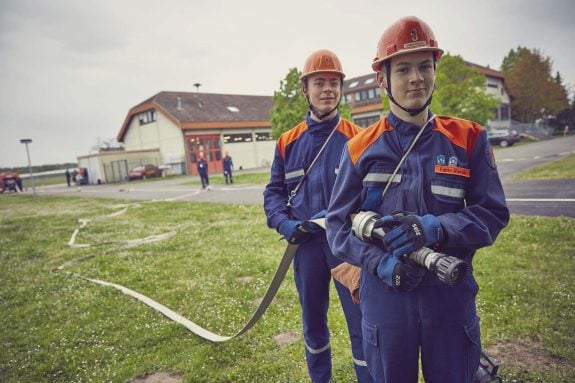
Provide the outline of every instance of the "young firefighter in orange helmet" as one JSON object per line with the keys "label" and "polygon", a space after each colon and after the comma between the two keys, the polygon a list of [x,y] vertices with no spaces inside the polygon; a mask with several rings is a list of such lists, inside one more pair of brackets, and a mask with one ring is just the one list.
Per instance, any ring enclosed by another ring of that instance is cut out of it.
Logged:
{"label": "young firefighter in orange helmet", "polygon": [[[340,61],[332,51],[318,50],[310,55],[305,63],[301,79],[303,92],[308,100],[309,110],[304,121],[280,136],[277,142],[270,180],[264,192],[264,205],[268,226],[277,230],[290,244],[299,244],[294,260],[294,276],[301,306],[306,358],[311,382],[322,383],[331,381],[331,357],[330,336],[327,321],[331,275],[329,271],[343,262],[332,255],[324,232],[319,226],[307,221],[311,218],[323,218],[331,196],[343,147],[347,141],[359,131],[359,127],[339,117],[337,109],[341,100],[344,75]],[[358,305],[353,303],[349,291],[338,282],[334,282],[346,319],[351,340],[355,371],[359,382],[372,382],[363,355],[361,333],[361,314]]]}
{"label": "young firefighter in orange helmet", "polygon": [[[398,20],[382,33],[372,67],[377,73],[377,80],[390,99],[391,110],[389,114],[351,139],[344,150],[326,219],[327,237],[334,254],[346,261],[361,267],[360,303],[363,317],[362,327],[366,360],[371,374],[376,382],[397,383],[417,383],[420,359],[425,383],[471,383],[480,361],[480,330],[475,301],[478,287],[471,271],[455,288],[444,283],[435,274],[403,256],[426,246],[471,264],[477,249],[491,245],[509,220],[509,212],[491,148],[485,130],[474,122],[447,116],[435,116],[429,109],[435,83],[436,65],[442,54],[431,28],[417,17],[406,17]],[[361,239],[353,233],[359,229],[351,215],[362,211],[374,212],[381,218],[372,225],[384,228],[383,240],[374,243]]]}

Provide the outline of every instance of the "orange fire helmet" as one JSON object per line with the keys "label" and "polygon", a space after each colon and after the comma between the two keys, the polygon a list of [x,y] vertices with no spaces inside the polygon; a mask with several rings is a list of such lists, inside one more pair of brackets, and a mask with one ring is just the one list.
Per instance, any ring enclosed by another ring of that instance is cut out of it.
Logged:
{"label": "orange fire helmet", "polygon": [[382,63],[387,60],[398,55],[422,51],[430,51],[434,52],[435,61],[438,61],[444,52],[439,48],[433,32],[429,25],[422,20],[414,16],[408,16],[400,19],[386,29],[380,37],[377,48],[377,55],[373,60],[372,65],[372,69],[377,72],[380,68]]}
{"label": "orange fire helmet", "polygon": [[304,64],[303,73],[300,77],[300,81],[304,81],[308,77],[316,73],[335,73],[341,76],[342,81],[345,77],[340,60],[335,53],[325,49],[321,49],[314,52],[308,57]]}

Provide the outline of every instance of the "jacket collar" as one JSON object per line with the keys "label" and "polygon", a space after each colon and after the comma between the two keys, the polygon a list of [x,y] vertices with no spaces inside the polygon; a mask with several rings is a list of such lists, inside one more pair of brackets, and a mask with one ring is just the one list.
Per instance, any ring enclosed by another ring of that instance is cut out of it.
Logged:
{"label": "jacket collar", "polygon": [[[401,119],[395,115],[390,111],[387,117],[389,122],[397,132],[404,135],[408,135],[413,134],[418,132],[420,128],[419,126],[405,121]],[[434,114],[428,109],[428,120]]]}
{"label": "jacket collar", "polygon": [[310,112],[308,112],[306,116],[306,122],[308,129],[312,132],[323,130],[330,131],[340,122],[340,118],[338,113],[334,118],[318,122],[314,120],[310,117]]}

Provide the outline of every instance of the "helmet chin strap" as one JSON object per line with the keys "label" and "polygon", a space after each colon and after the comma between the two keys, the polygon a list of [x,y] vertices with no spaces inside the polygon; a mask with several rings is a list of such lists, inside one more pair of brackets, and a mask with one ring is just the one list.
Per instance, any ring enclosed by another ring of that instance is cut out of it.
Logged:
{"label": "helmet chin strap", "polygon": [[[386,87],[386,92],[391,102],[392,102],[401,109],[408,113],[411,117],[418,115],[423,111],[431,104],[432,100],[433,92],[427,100],[424,105],[418,108],[406,108],[401,105],[396,101],[392,95],[391,90],[391,79],[390,75],[391,73],[390,64],[389,60],[385,62],[386,68],[386,78],[387,82]],[[435,66],[435,58],[434,60],[434,68]]]}
{"label": "helmet chin strap", "polygon": [[322,120],[328,116],[334,111],[338,109],[341,99],[341,95],[340,97],[337,104],[334,108],[327,112],[323,113],[319,113],[319,111],[313,106],[309,100],[309,97],[305,96],[308,102],[309,107],[309,111],[314,115],[321,121]]}

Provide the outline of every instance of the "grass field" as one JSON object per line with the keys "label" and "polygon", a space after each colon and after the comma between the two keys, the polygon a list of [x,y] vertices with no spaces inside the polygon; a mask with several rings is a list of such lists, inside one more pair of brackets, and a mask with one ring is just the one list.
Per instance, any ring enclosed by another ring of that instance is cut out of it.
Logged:
{"label": "grass field", "polygon": [[569,155],[546,164],[521,173],[520,173],[512,178],[516,180],[543,180],[566,179],[575,179],[575,155]]}
{"label": "grass field", "polygon": [[[78,277],[90,277],[120,284],[144,294],[214,332],[230,336],[248,320],[271,279],[286,245],[266,227],[262,206],[201,204],[174,202],[137,203],[122,201],[8,195],[0,197],[0,348],[0,382],[127,382],[136,377],[155,372],[177,372],[185,382],[307,382],[299,309],[291,270],[282,286],[274,303],[256,326],[240,338],[221,344],[207,342],[144,305],[114,289],[95,285]],[[484,345],[502,361],[502,374],[507,382],[575,382],[575,264],[574,219],[514,216],[493,247],[481,250],[476,257],[475,270],[481,289],[478,299]],[[344,320],[336,297],[334,293],[329,317],[334,355],[334,382],[352,382],[354,377]],[[121,241],[165,233],[176,231],[176,236],[163,241],[126,248]],[[69,248],[68,243],[80,219],[92,219],[78,234],[74,243],[93,245],[85,248]],[[273,339],[282,335],[288,342],[280,345]]]}

